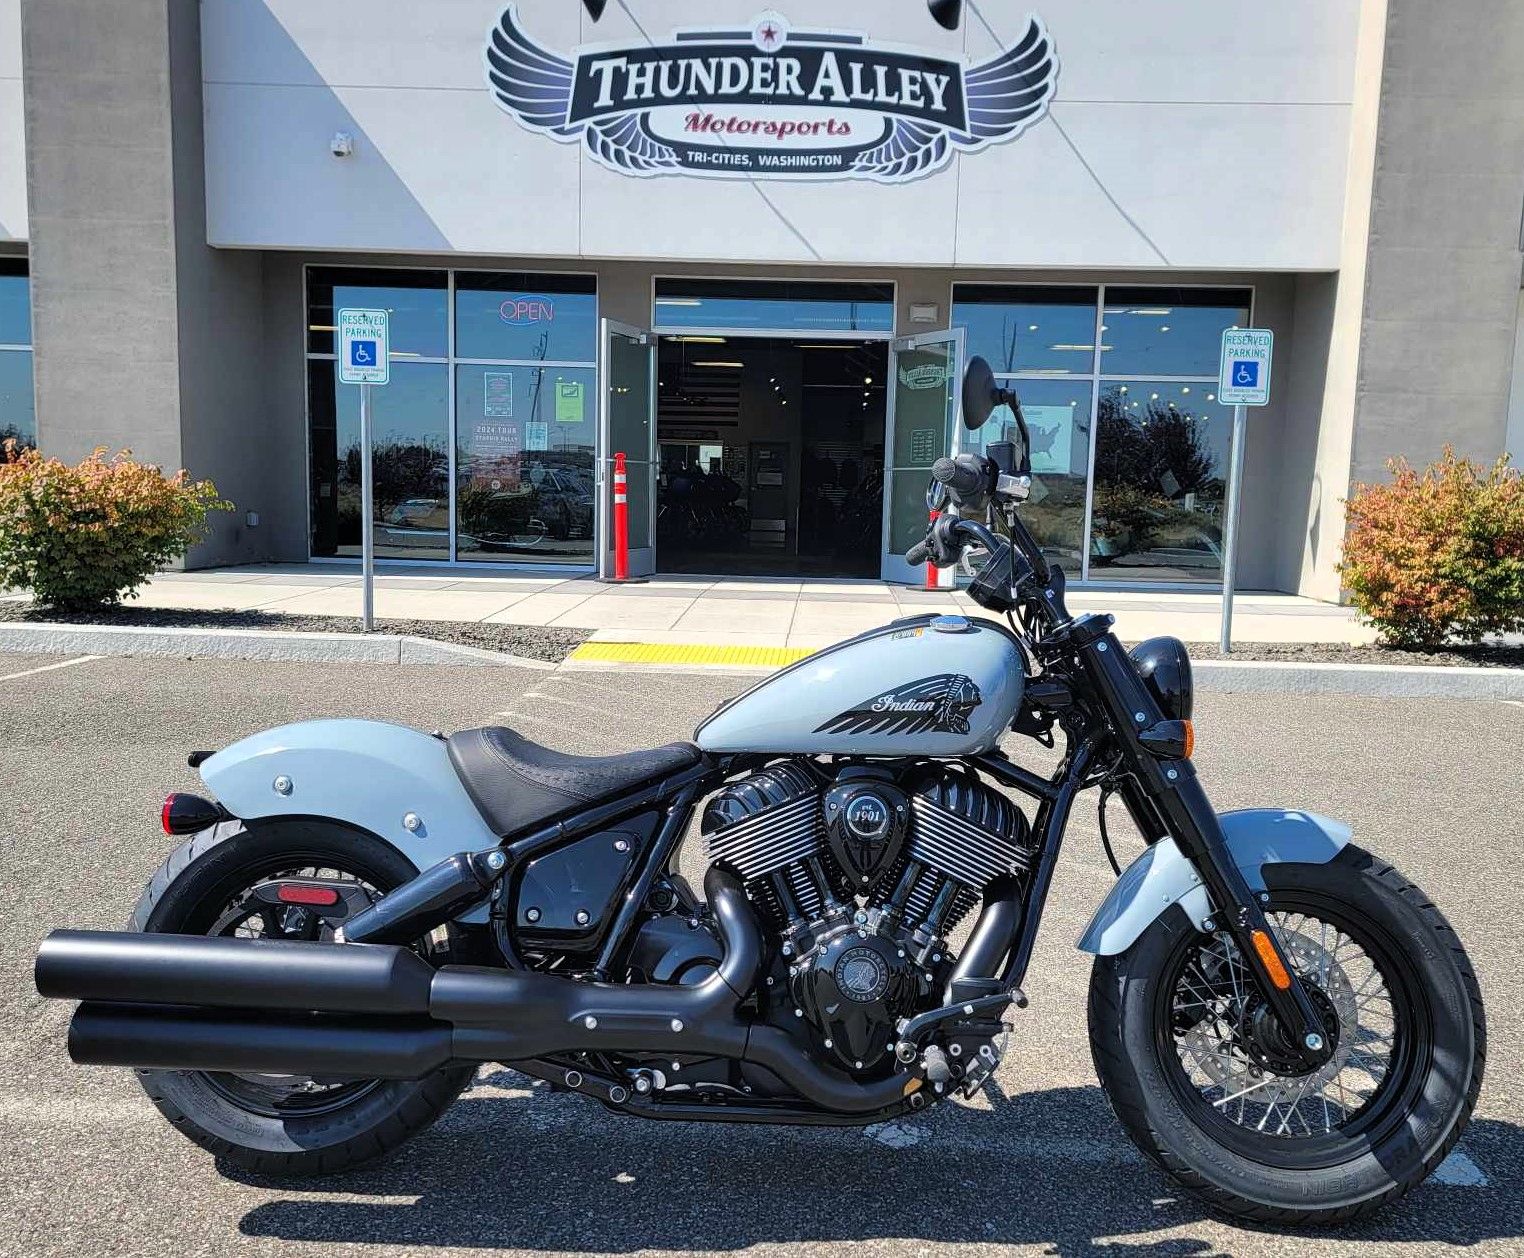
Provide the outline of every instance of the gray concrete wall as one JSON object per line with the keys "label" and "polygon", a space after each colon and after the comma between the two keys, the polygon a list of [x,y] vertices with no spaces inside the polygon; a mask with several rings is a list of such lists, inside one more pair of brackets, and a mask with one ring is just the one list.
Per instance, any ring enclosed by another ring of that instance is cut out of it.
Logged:
{"label": "gray concrete wall", "polygon": [[45,452],[75,460],[99,445],[130,449],[140,459],[212,479],[238,510],[212,516],[209,537],[186,558],[190,566],[264,559],[276,553],[265,532],[245,528],[245,511],[263,511],[271,469],[261,425],[266,411],[261,258],[256,254],[212,251],[206,244],[198,0],[136,0],[131,4],[98,5],[84,0],[24,0],[22,18],[32,242],[32,293],[39,441]]}
{"label": "gray concrete wall", "polygon": [[1401,453],[1417,463],[1431,460],[1448,441],[1458,452],[1491,461],[1504,447],[1521,275],[1520,229],[1524,190],[1524,7],[1515,0],[1485,0],[1459,7],[1444,0],[1389,0],[1352,460],[1353,481],[1386,479],[1385,460]]}
{"label": "gray concrete wall", "polygon": [[[211,249],[207,244],[201,89],[201,44],[198,0],[170,0],[168,17],[176,300],[181,461],[196,477],[210,478],[236,510],[213,515],[207,538],[186,557],[190,567],[271,559],[276,553],[266,504],[275,469],[265,428],[267,367],[262,305],[263,263],[259,253]],[[245,523],[251,510],[261,521],[252,529]]]}
{"label": "gray concrete wall", "polygon": [[103,5],[87,0],[23,0],[22,25],[36,402],[40,444],[47,453],[75,460],[100,444],[131,448],[138,457],[174,469],[183,463],[180,427],[168,26],[165,0]]}

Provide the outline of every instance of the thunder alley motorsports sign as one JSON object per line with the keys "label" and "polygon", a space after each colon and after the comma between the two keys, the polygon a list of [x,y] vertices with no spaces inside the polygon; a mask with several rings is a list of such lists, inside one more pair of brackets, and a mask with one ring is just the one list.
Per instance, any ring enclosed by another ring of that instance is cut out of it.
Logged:
{"label": "thunder alley motorsports sign", "polygon": [[498,104],[527,128],[564,142],[583,142],[593,159],[633,176],[675,173],[730,177],[908,180],[944,167],[953,155],[1013,138],[1042,115],[1054,91],[1058,64],[1051,39],[1036,16],[1013,47],[976,66],[923,52],[870,45],[862,34],[792,30],[777,13],[762,14],[748,30],[693,29],[675,32],[671,43],[578,47],[569,58],[541,48],[524,32],[511,5],[489,33],[485,54],[487,78]]}

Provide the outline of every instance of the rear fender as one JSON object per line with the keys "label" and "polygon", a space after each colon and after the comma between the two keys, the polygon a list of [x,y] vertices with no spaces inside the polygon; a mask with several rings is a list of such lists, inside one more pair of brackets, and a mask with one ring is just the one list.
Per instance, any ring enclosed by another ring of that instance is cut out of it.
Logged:
{"label": "rear fender", "polygon": [[[398,849],[420,871],[458,852],[482,850],[499,842],[466,793],[448,757],[443,740],[406,727],[364,720],[334,719],[296,723],[267,730],[240,741],[210,756],[198,766],[204,783],[229,812],[243,820],[293,816],[329,818],[368,832]],[[467,921],[485,920],[485,905],[464,916]]]}
{"label": "rear fender", "polygon": [[[1200,878],[1171,838],[1166,838],[1145,850],[1122,874],[1096,912],[1076,945],[1083,951],[1098,955],[1115,955],[1127,950],[1151,923],[1178,902],[1199,930],[1214,911]],[[1348,843],[1352,833],[1348,825],[1316,814],[1291,810],[1257,809],[1226,812],[1219,817],[1233,860],[1254,892],[1266,890],[1263,869],[1268,864],[1327,863]]]}

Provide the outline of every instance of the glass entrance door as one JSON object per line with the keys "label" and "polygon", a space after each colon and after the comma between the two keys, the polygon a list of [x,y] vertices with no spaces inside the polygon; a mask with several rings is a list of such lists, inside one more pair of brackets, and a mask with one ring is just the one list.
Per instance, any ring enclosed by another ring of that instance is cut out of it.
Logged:
{"label": "glass entrance door", "polygon": [[615,455],[623,452],[626,462],[628,515],[629,576],[649,576],[655,571],[656,383],[656,340],[649,332],[603,318],[600,341],[600,397],[598,461],[599,576],[608,577],[613,575],[613,474]]}
{"label": "glass entrance door", "polygon": [[881,578],[887,581],[919,582],[924,571],[905,562],[905,553],[925,536],[928,519],[924,496],[932,465],[938,458],[957,453],[960,440],[959,395],[964,355],[964,330],[960,328],[926,333],[892,342],[886,423],[886,466],[888,470]]}

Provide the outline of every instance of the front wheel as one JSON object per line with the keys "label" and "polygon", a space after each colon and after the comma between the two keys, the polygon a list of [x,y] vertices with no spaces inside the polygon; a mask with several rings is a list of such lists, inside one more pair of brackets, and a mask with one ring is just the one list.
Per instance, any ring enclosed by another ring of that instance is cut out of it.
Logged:
{"label": "front wheel", "polygon": [[1091,1046],[1098,1075],[1118,1119],[1143,1152],[1180,1183],[1226,1213],[1265,1223],[1314,1225],[1344,1222],[1362,1216],[1417,1186],[1452,1149],[1470,1117],[1482,1081],[1486,1022],[1471,961],[1450,926],[1421,890],[1353,844],[1326,865],[1267,865],[1267,917],[1329,1028],[1335,1052],[1325,1064],[1310,1073],[1287,1048],[1230,935],[1201,933],[1178,907],[1158,918],[1126,952],[1095,960],[1089,1002]]}

